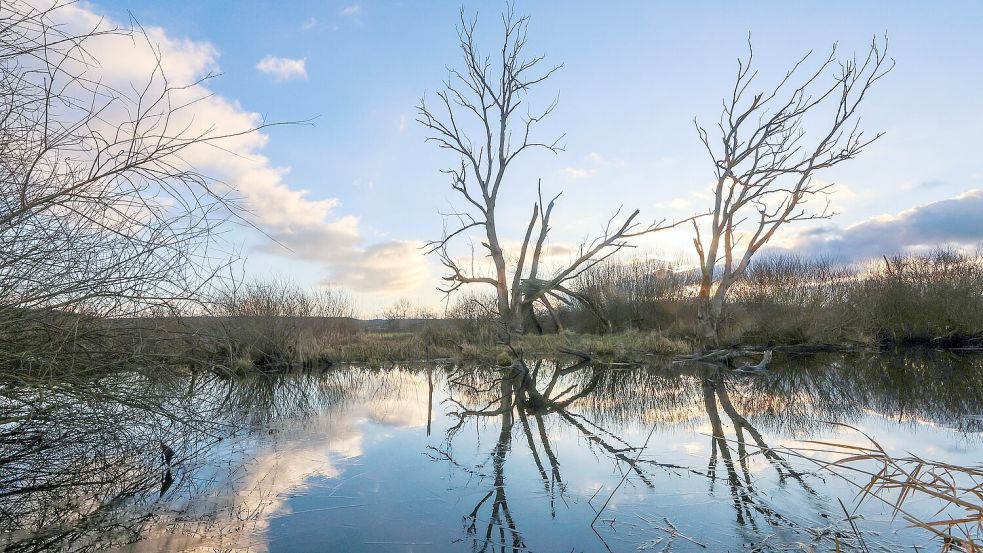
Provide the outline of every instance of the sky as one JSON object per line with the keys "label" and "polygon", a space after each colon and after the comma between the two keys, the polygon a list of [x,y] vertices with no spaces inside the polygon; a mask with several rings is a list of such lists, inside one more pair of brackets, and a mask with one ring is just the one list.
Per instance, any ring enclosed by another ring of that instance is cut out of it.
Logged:
{"label": "sky", "polygon": [[[643,219],[676,219],[705,210],[714,170],[694,130],[693,119],[714,123],[751,33],[761,86],[771,83],[808,50],[823,57],[835,41],[841,54],[863,53],[875,35],[888,35],[896,68],[874,89],[862,109],[862,129],[886,134],[857,158],[818,176],[836,185],[833,219],[794,226],[775,238],[776,247],[849,260],[945,244],[973,247],[983,242],[983,171],[978,160],[978,129],[983,127],[983,74],[981,70],[983,5],[975,2],[847,2],[742,3],[739,11],[732,2],[572,2],[516,1],[516,12],[530,15],[529,50],[563,67],[531,96],[532,105],[544,106],[558,96],[558,107],[541,132],[548,137],[564,135],[564,152],[531,154],[511,175],[498,217],[510,240],[519,240],[529,216],[538,178],[547,194],[561,192],[551,243],[572,246],[595,233],[619,206],[641,209]],[[362,316],[373,315],[401,297],[423,305],[438,305],[441,268],[437,260],[422,255],[421,244],[442,234],[441,212],[461,207],[441,169],[454,165],[454,157],[425,142],[426,132],[414,119],[420,98],[439,90],[450,66],[460,65],[454,28],[462,5],[456,2],[223,2],[211,1],[132,2],[105,0],[77,4],[72,10],[112,22],[138,21],[159,48],[172,81],[216,75],[198,87],[210,96],[198,118],[232,125],[253,120],[305,122],[268,129],[235,145],[241,155],[231,161],[202,161],[243,194],[256,228],[239,226],[229,234],[245,257],[244,270],[250,278],[289,278],[305,286],[336,285],[355,294]],[[633,254],[692,259],[689,231],[679,230],[645,237]],[[467,2],[462,9],[478,16],[481,43],[494,48],[503,2]],[[105,49],[105,70],[136,74],[148,58],[124,46]]]}

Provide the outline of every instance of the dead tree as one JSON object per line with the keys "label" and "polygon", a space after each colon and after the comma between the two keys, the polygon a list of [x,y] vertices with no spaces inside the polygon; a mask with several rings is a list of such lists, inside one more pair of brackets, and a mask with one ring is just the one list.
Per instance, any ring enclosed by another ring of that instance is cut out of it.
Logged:
{"label": "dead tree", "polygon": [[[729,288],[743,276],[752,258],[785,224],[832,217],[829,201],[833,185],[815,180],[817,173],[854,158],[882,135],[866,136],[859,128],[858,109],[874,84],[894,67],[887,55],[887,40],[874,39],[863,58],[838,59],[835,45],[816,69],[808,71],[804,68],[812,56],[806,53],[774,86],[757,93],[749,92],[756,76],[751,45],[746,59],[739,59],[734,87],[724,102],[717,128],[721,136],[712,141],[708,131],[694,120],[699,136],[714,163],[713,205],[701,225],[694,218],[695,244],[702,275],[699,292],[698,330],[705,346],[717,345],[719,324]],[[821,126],[807,135],[805,119]]]}
{"label": "dead tree", "polygon": [[[667,228],[663,221],[640,223],[638,209],[623,217],[620,209],[610,218],[598,237],[581,244],[575,258],[563,267],[544,274],[542,259],[558,194],[544,202],[541,186],[518,252],[506,252],[496,216],[503,188],[510,187],[510,168],[516,159],[534,150],[556,153],[562,150],[561,137],[545,141],[534,136],[537,125],[552,114],[557,104],[555,99],[544,109],[535,112],[529,106],[530,93],[561,67],[546,65],[543,55],[527,56],[528,17],[517,16],[510,5],[502,17],[503,35],[501,45],[493,56],[480,52],[475,37],[476,19],[467,20],[462,10],[457,31],[463,59],[462,68],[449,68],[449,76],[437,95],[436,107],[421,99],[416,119],[428,130],[428,140],[454,153],[459,159],[455,166],[442,172],[450,177],[452,189],[464,204],[464,210],[446,215],[444,236],[427,244],[426,251],[438,256],[448,271],[442,291],[449,294],[466,285],[477,284],[495,288],[497,314],[505,332],[521,333],[537,326],[532,308],[538,303],[552,312],[552,302],[590,301],[567,286],[572,280],[602,260],[631,245],[629,239]],[[472,233],[481,233],[480,242],[494,266],[490,273],[476,268],[473,253],[469,269],[448,250],[455,239],[471,237]]]}

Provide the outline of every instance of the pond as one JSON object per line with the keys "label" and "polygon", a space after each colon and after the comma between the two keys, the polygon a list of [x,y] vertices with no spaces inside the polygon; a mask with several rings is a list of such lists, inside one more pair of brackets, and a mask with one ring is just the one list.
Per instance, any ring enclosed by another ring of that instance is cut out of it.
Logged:
{"label": "pond", "polygon": [[[819,551],[933,551],[942,545],[930,533],[912,527],[881,500],[857,501],[858,487],[819,465],[829,453],[805,451],[812,461],[791,452],[822,448],[815,441],[868,445],[868,435],[890,452],[915,455],[959,465],[978,465],[983,457],[983,358],[936,352],[917,352],[904,355],[824,355],[776,358],[767,374],[747,376],[705,365],[656,362],[647,367],[576,363],[565,359],[531,362],[529,379],[521,384],[496,368],[439,364],[385,368],[337,367],[324,372],[232,380],[205,373],[177,375],[120,375],[104,378],[83,393],[70,387],[36,390],[4,384],[0,415],[0,541],[7,551],[83,550],[150,551],[360,552]],[[939,517],[937,503],[913,502],[907,512]]]}

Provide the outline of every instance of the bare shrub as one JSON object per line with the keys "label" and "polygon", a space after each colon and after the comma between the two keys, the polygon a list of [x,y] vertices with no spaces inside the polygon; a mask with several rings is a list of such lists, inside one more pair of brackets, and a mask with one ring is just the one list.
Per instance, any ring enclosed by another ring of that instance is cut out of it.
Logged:
{"label": "bare shrub", "polygon": [[983,336],[983,258],[980,254],[970,255],[947,249],[939,249],[922,255],[893,255],[866,267],[851,297],[851,302],[861,327],[876,331],[881,339],[896,342],[933,342],[941,346]]}
{"label": "bare shrub", "polygon": [[457,296],[454,303],[446,310],[446,317],[451,320],[459,333],[470,342],[476,344],[494,344],[497,339],[497,328],[494,296],[477,294],[472,292],[467,292]]}
{"label": "bare shrub", "polygon": [[[921,343],[942,346],[978,345],[983,342],[983,256],[944,249],[918,254],[900,254],[861,264],[845,264],[822,258],[813,259],[794,255],[769,255],[754,259],[729,289],[730,301],[721,315],[720,339],[727,343],[836,343],[840,342]],[[601,316],[617,329],[659,330],[682,336],[692,336],[683,322],[698,308],[699,273],[658,261],[610,261],[593,268],[579,277],[576,290],[591,298]],[[574,305],[563,308],[560,318],[569,329],[594,332],[606,330],[592,310]]]}
{"label": "bare shrub", "polygon": [[600,264],[583,273],[576,282],[576,289],[591,299],[596,308],[596,312],[584,312],[582,318],[569,308],[564,310],[565,324],[572,329],[585,330],[604,330],[599,321],[607,321],[612,328],[621,330],[638,329],[648,330],[662,328],[673,324],[680,315],[681,304],[692,301],[692,287],[697,283],[694,273],[680,268],[678,264],[656,259],[647,258],[622,262],[614,261]]}
{"label": "bare shrub", "polygon": [[[217,183],[184,161],[189,151],[257,130],[248,128],[230,134],[193,127],[194,83],[171,83],[163,72],[159,52],[139,30],[105,28],[104,24],[77,32],[62,23],[70,3],[56,3],[44,9],[18,1],[0,3],[0,187],[0,340],[5,368],[34,371],[40,364],[56,367],[113,363],[139,348],[120,345],[125,335],[139,345],[144,328],[113,323],[109,319],[161,317],[184,309],[232,258],[222,252],[217,239],[225,222],[239,211],[238,199],[228,186]],[[95,76],[100,60],[92,58],[88,45],[112,35],[125,35],[155,51],[157,62],[142,81],[114,87]]]}
{"label": "bare shrub", "polygon": [[347,294],[337,289],[325,288],[306,290],[289,281],[250,282],[231,289],[215,299],[212,314],[216,319],[223,350],[230,365],[250,365],[270,367],[288,367],[329,361],[326,355],[328,347],[335,342],[356,331],[354,300]]}

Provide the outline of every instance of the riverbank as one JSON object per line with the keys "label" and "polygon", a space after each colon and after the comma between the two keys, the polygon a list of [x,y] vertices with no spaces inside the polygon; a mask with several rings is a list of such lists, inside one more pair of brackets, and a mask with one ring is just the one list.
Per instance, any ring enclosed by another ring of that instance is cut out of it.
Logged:
{"label": "riverbank", "polygon": [[[317,342],[317,350],[307,349],[303,357],[287,363],[275,363],[265,355],[254,357],[241,356],[232,360],[227,368],[237,373],[247,373],[254,370],[279,371],[289,368],[324,369],[336,364],[363,364],[373,367],[383,367],[403,363],[445,361],[509,365],[512,352],[508,346],[491,339],[477,340],[467,334],[448,328],[438,329],[433,326],[420,326],[417,330],[357,332]],[[599,361],[618,363],[641,364],[650,362],[653,357],[672,357],[690,355],[697,349],[697,342],[689,336],[673,336],[657,331],[629,331],[607,334],[593,334],[564,331],[560,333],[514,336],[511,345],[515,352],[527,358],[550,357],[564,351],[582,352]],[[870,339],[833,342],[766,342],[729,345],[723,348],[759,352],[769,350],[791,354],[803,354],[827,352],[890,352],[907,349],[927,349],[969,352],[983,352],[983,339],[977,337],[954,341],[948,339],[932,341],[913,340],[896,342]]]}

